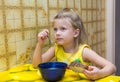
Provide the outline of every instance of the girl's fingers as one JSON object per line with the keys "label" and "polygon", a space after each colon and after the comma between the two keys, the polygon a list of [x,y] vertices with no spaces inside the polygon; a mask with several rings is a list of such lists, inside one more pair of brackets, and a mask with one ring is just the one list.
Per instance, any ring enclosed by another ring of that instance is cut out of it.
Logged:
{"label": "girl's fingers", "polygon": [[42,35],[40,35],[40,39],[44,40],[46,38]]}
{"label": "girl's fingers", "polygon": [[93,67],[92,66],[88,66],[88,70],[91,71],[93,70]]}
{"label": "girl's fingers", "polygon": [[43,40],[47,38],[48,36],[49,31],[46,29],[44,30],[38,34],[38,38],[42,39]]}

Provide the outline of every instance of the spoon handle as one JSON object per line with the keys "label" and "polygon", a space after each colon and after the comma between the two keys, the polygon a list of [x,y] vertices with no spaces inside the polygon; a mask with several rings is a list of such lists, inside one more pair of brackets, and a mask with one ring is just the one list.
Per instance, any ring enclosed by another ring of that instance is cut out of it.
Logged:
{"label": "spoon handle", "polygon": [[49,44],[50,45],[52,45],[52,41],[50,37],[51,36],[48,36]]}

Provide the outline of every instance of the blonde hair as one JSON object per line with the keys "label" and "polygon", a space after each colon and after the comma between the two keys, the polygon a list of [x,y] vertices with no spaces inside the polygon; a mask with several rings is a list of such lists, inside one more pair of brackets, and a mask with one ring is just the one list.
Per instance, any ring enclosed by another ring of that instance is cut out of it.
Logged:
{"label": "blonde hair", "polygon": [[80,33],[79,31],[79,36],[75,38],[76,45],[78,45],[83,42],[83,38],[87,37],[86,36],[86,34],[84,26],[81,19],[77,13],[73,11],[74,10],[69,8],[65,8],[63,9],[59,12],[58,13],[54,18],[55,19],[68,18],[70,19],[70,22],[74,29],[79,29]]}

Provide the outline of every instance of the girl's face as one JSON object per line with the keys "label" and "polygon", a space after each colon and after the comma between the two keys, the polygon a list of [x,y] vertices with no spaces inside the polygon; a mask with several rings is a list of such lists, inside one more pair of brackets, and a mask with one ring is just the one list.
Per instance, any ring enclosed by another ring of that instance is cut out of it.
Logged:
{"label": "girl's face", "polygon": [[54,24],[53,28],[54,26],[54,32],[55,40],[57,44],[65,46],[65,45],[74,44],[74,38],[78,36],[78,30],[75,30],[72,26],[68,19],[64,18],[60,19],[55,19]]}

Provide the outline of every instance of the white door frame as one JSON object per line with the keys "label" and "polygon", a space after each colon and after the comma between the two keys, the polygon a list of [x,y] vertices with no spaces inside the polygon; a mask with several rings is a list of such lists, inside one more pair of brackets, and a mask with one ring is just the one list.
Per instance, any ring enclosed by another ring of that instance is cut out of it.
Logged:
{"label": "white door frame", "polygon": [[115,0],[106,0],[106,29],[107,35],[106,39],[107,37],[106,42],[106,51],[107,49],[106,54],[106,58],[110,61],[115,64]]}

